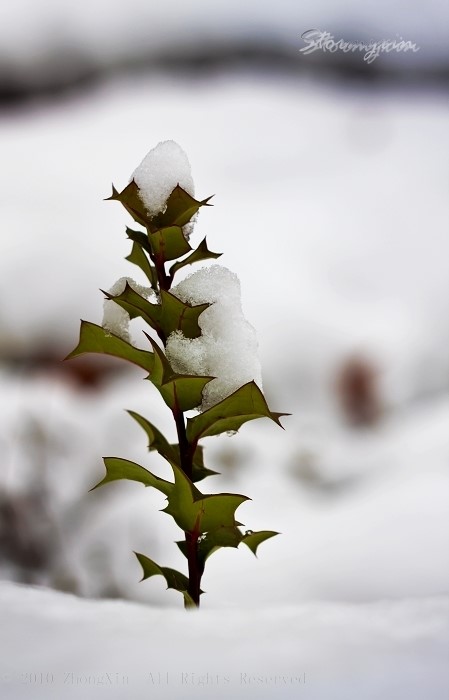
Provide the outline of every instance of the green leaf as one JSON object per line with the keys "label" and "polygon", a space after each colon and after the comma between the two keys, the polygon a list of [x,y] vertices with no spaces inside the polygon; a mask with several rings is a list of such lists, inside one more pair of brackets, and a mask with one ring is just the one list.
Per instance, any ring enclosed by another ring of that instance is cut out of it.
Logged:
{"label": "green leaf", "polygon": [[153,487],[168,496],[174,487],[173,483],[167,481],[156,476],[141,466],[129,460],[113,457],[107,457],[103,459],[106,469],[106,476],[98,483],[91,490],[110,482],[123,479],[134,481],[141,483],[147,487]]}
{"label": "green leaf", "polygon": [[207,383],[211,381],[214,377],[207,377],[192,375],[183,375],[174,373],[164,353],[153,340],[149,338],[153,348],[155,360],[154,364],[153,371],[149,377],[158,389],[167,405],[173,410],[178,410],[182,412],[195,408],[202,403],[202,392]]}
{"label": "green leaf", "polygon": [[127,311],[132,319],[139,316],[158,333],[164,342],[174,330],[181,330],[185,337],[192,338],[198,337],[201,333],[198,321],[199,315],[211,305],[205,304],[192,306],[181,301],[169,292],[162,290],[160,295],[161,303],[157,304],[150,302],[139,294],[126,281],[125,290],[116,296],[104,291],[106,298],[112,300]]}
{"label": "green leaf", "polygon": [[239,494],[215,494],[205,495],[200,492],[176,464],[172,463],[176,483],[168,496],[168,504],[164,511],[173,517],[175,521],[181,529],[198,535],[207,532],[214,531],[220,528],[233,527],[239,524],[235,519],[235,510],[249,498]]}
{"label": "green leaf", "polygon": [[204,495],[202,498],[195,501],[195,507],[199,507],[200,519],[199,524],[200,528],[200,532],[215,532],[219,530],[223,532],[228,528],[240,524],[235,518],[235,511],[242,503],[250,499],[244,495],[236,494],[222,493],[216,494]]}
{"label": "green leaf", "polygon": [[195,338],[201,336],[201,330],[198,323],[199,316],[211,305],[207,303],[193,306],[185,303],[169,292],[162,290],[161,295],[162,316],[161,323],[166,339],[174,331],[181,330],[186,338]]}
{"label": "green leaf", "polygon": [[158,387],[162,385],[172,377],[175,376],[175,373],[170,365],[164,352],[154,340],[149,336],[147,336],[153,348],[155,360],[151,379]]}
{"label": "green leaf", "polygon": [[230,547],[237,548],[242,540],[242,534],[238,527],[220,527],[202,537],[198,545],[198,556],[202,566],[204,568],[206,561],[214,552],[216,552],[223,547]]}
{"label": "green leaf", "polygon": [[179,451],[178,446],[173,445],[168,442],[163,434],[151,423],[145,418],[136,412],[128,410],[128,414],[141,426],[147,435],[149,442],[148,447],[149,451],[155,450],[163,457],[170,462],[178,462],[179,458]]}
{"label": "green leaf", "polygon": [[142,296],[132,288],[127,280],[124,290],[119,294],[111,294],[101,290],[108,300],[110,299],[127,311],[132,319],[139,316],[145,320],[150,325],[155,322],[153,317],[158,318],[160,314],[160,304],[153,304]]}
{"label": "green leaf", "polygon": [[87,352],[107,354],[127,360],[151,373],[154,362],[154,356],[152,352],[141,350],[135,347],[117,336],[111,334],[102,327],[92,323],[82,320],[81,323],[79,344],[65,359],[68,360]]}
{"label": "green leaf", "polygon": [[[134,411],[128,410],[128,414],[141,426],[147,435],[149,442],[148,447],[149,451],[155,450],[170,463],[180,464],[179,444],[170,444],[161,432],[151,423],[145,418]],[[193,472],[192,481],[197,483],[208,476],[216,475],[216,472],[205,467],[204,463],[202,446],[197,446],[193,458]]]}
{"label": "green leaf", "polygon": [[196,200],[178,185],[174,189],[167,200],[167,204],[164,211],[156,215],[149,214],[140,196],[138,187],[133,179],[120,194],[113,185],[112,194],[107,200],[119,201],[130,214],[136,222],[142,225],[150,231],[154,232],[162,228],[174,226],[183,227],[202,206],[208,205],[210,198],[200,201]]}
{"label": "green leaf", "polygon": [[[194,602],[188,592],[189,583],[188,579],[185,575],[178,571],[168,567],[161,567],[148,557],[140,553],[134,552],[138,560],[142,567],[143,573],[142,581],[156,575],[160,575],[164,577],[167,584],[167,589],[173,589],[183,594],[185,605],[185,607],[196,607]],[[201,590],[200,594],[204,592]]]}
{"label": "green leaf", "polygon": [[185,266],[211,258],[215,259],[219,258],[223,254],[211,252],[208,248],[206,238],[204,238],[196,250],[195,250],[186,258],[182,261],[178,262],[171,266],[169,273],[172,279],[176,273]]}
{"label": "green leaf", "polygon": [[193,469],[192,482],[196,483],[200,481],[209,476],[217,475],[218,472],[211,470],[206,467],[204,463],[203,450],[203,446],[197,445],[193,458]]}
{"label": "green leaf", "polygon": [[242,538],[242,542],[246,544],[256,557],[257,548],[260,544],[266,540],[281,533],[273,531],[260,531],[256,532],[248,531]]}
{"label": "green leaf", "polygon": [[181,257],[190,251],[191,247],[184,236],[181,226],[170,226],[159,229],[153,233],[149,233],[149,238],[155,257],[163,262],[175,259]]}
{"label": "green leaf", "polygon": [[131,252],[125,259],[138,266],[144,273],[148,279],[152,287],[155,291],[158,289],[157,284],[157,276],[155,268],[149,261],[141,246],[134,241]]}
{"label": "green leaf", "polygon": [[238,527],[220,527],[213,531],[206,534],[199,543],[198,548],[198,554],[203,565],[210,556],[216,551],[224,547],[237,548],[242,540],[242,534]]}
{"label": "green leaf", "polygon": [[279,420],[281,416],[289,414],[271,412],[259,387],[253,381],[244,385],[232,394],[211,408],[195,417],[187,419],[187,438],[191,444],[196,444],[200,438],[213,435],[217,435],[227,431],[236,431],[246,422],[261,417],[268,417],[282,427]]}
{"label": "green leaf", "polygon": [[[206,536],[204,539],[200,539],[197,550],[197,555],[201,570],[204,571],[205,563],[208,558],[216,551],[220,550],[223,545],[212,545],[211,547],[210,541]],[[176,541],[176,544],[184,556],[188,559],[188,551],[187,544],[185,540]]]}
{"label": "green leaf", "polygon": [[126,233],[128,238],[137,244],[150,255],[152,252],[150,243],[147,234],[141,231],[137,230],[138,231],[126,227]]}
{"label": "green leaf", "polygon": [[112,190],[112,194],[106,201],[112,200],[120,202],[136,222],[146,227],[149,225],[150,218],[139,195],[139,190],[134,180],[132,180],[120,194],[113,185]]}
{"label": "green leaf", "polygon": [[[259,545],[266,540],[280,533],[272,531],[260,531],[256,532],[248,531],[244,535],[238,527],[221,527],[202,536],[198,544],[198,555],[200,562],[203,567],[207,559],[216,551],[224,547],[228,547],[237,548],[242,541],[249,547],[255,556]],[[176,543],[183,554],[187,557],[187,548],[185,540],[181,540]]]}
{"label": "green leaf", "polygon": [[197,408],[201,404],[202,398],[202,392],[207,383],[211,381],[214,377],[202,377],[190,375],[173,375],[170,379],[160,386],[158,388],[166,404],[173,410],[178,410],[183,412]]}
{"label": "green leaf", "polygon": [[139,316],[154,329],[157,331],[160,330],[161,306],[150,302],[139,294],[127,282],[123,291],[116,296],[102,290],[108,300],[112,300],[127,311],[132,319]]}
{"label": "green leaf", "polygon": [[197,201],[182,188],[178,184],[168,198],[166,208],[164,212],[158,214],[152,219],[150,229],[151,231],[170,226],[183,226],[188,223],[200,207],[207,205],[211,197],[201,201]]}
{"label": "green leaf", "polygon": [[[171,492],[171,500],[163,511],[172,516],[177,524],[182,530],[190,532],[194,531],[200,509],[194,507],[194,495],[199,493],[195,486],[175,463],[171,464],[174,473],[175,479],[174,487]],[[201,532],[197,529],[197,533]]]}

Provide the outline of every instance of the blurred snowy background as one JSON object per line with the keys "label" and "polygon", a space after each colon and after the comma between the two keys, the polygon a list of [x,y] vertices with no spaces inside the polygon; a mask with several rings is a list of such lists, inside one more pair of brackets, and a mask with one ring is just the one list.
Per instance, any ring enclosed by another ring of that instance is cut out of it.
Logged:
{"label": "blurred snowy background", "polygon": [[[202,2],[192,0],[62,3],[55,0],[18,0],[0,5],[0,501],[0,603],[2,615],[1,697],[82,697],[83,687],[28,683],[23,673],[52,671],[61,683],[62,671],[91,672],[148,669],[136,646],[150,644],[154,671],[220,672],[213,696],[339,698],[447,698],[449,684],[443,658],[448,645],[449,497],[449,5],[443,1],[361,4],[354,1]],[[139,585],[140,570],[131,550],[143,551],[165,566],[184,567],[172,542],[177,536],[158,494],[124,482],[87,494],[103,474],[102,455],[130,458],[164,474],[165,466],[145,453],[145,436],[122,410],[133,408],[170,433],[170,418],[140,372],[98,357],[59,362],[76,344],[80,318],[101,322],[103,298],[98,288],[109,288],[119,276],[139,274],[124,259],[131,249],[123,231],[129,219],[119,205],[106,201],[112,182],[121,189],[147,151],[163,139],[175,139],[188,153],[199,198],[214,194],[214,207],[200,213],[193,244],[206,235],[211,249],[224,252],[220,262],[240,275],[245,314],[258,331],[266,394],[272,409],[291,412],[283,431],[264,421],[246,425],[238,436],[207,439],[208,465],[224,474],[209,481],[209,489],[242,492],[253,498],[238,511],[246,527],[278,529],[283,534],[261,546],[257,562],[248,551],[223,550],[209,561],[201,616],[186,621],[177,596],[156,579]],[[349,41],[402,37],[419,45],[419,52],[383,54],[368,66],[360,53],[301,53],[303,31],[319,28]],[[237,677],[244,665],[259,674],[311,672],[306,686],[225,683],[226,674]],[[177,688],[173,685],[150,687],[154,697],[192,697],[199,690],[193,682]],[[85,601],[28,586],[35,583],[86,598],[125,598],[156,607],[139,609],[134,603]],[[136,682],[132,697],[147,697],[150,686]],[[111,639],[124,638],[128,667]],[[131,697],[117,684],[107,697]],[[153,624],[163,637],[147,639]]]}

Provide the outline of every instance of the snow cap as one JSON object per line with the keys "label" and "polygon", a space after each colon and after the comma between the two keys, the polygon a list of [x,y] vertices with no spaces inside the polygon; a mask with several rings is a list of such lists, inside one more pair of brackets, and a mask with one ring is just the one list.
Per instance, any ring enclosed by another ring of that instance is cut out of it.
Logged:
{"label": "snow cap", "polygon": [[167,357],[174,370],[179,373],[212,376],[216,377],[203,389],[203,401],[199,410],[206,410],[228,396],[249,381],[254,380],[261,387],[261,367],[257,352],[258,346],[255,330],[245,319],[242,312],[240,294],[240,283],[237,276],[225,267],[218,265],[213,265],[195,272],[169,291],[186,303],[194,305],[205,303],[212,305],[200,315],[198,322],[202,332],[198,338],[191,339],[184,337],[182,331],[175,331],[168,338],[166,348]]}
{"label": "snow cap", "polygon": [[139,188],[139,194],[149,214],[154,216],[164,210],[167,199],[178,184],[190,195],[194,197],[194,185],[189,161],[183,150],[173,139],[161,142],[148,153],[133,173],[132,177]]}

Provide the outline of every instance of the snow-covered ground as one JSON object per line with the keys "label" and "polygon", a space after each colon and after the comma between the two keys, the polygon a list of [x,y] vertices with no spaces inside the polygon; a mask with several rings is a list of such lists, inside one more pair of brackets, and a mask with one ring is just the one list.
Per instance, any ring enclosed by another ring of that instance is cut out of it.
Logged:
{"label": "snow-covered ground", "polygon": [[85,601],[63,594],[0,583],[1,643],[8,652],[7,659],[1,661],[0,686],[3,700],[37,699],[114,698],[140,700],[144,698],[207,698],[304,698],[308,700],[389,699],[423,700],[429,697],[442,700],[447,696],[447,671],[449,598],[385,601],[360,605],[324,603],[267,606],[256,613],[239,609],[186,614],[182,611],[163,610],[117,601]]}
{"label": "snow-covered ground", "polygon": [[[130,687],[89,685],[88,697],[192,697],[212,690],[181,683],[181,672],[220,675],[213,697],[400,698],[446,698],[449,685],[444,663],[448,642],[449,359],[447,150],[449,101],[440,95],[349,90],[247,74],[217,78],[214,83],[160,79],[110,83],[85,99],[0,117],[0,139],[3,167],[0,173],[0,314],[2,346],[23,349],[49,339],[65,354],[76,344],[79,317],[101,323],[104,290],[122,276],[139,272],[122,259],[131,250],[123,231],[128,218],[117,204],[101,200],[110,194],[110,182],[121,188],[147,151],[160,140],[175,138],[189,155],[198,198],[215,193],[214,207],[200,213],[193,243],[207,235],[210,248],[225,253],[219,261],[240,275],[244,313],[259,333],[265,388],[272,409],[292,412],[284,431],[264,421],[246,425],[238,436],[206,439],[207,460],[225,475],[209,480],[211,490],[231,490],[252,496],[238,511],[246,527],[277,529],[283,534],[261,545],[257,561],[249,551],[227,550],[212,556],[204,581],[203,611],[186,617],[176,593],[165,591],[162,579],[138,583],[140,571],[131,550],[143,551],[165,566],[184,566],[172,543],[178,533],[162,509],[164,498],[135,484],[116,483],[87,495],[102,474],[101,455],[116,454],[164,472],[165,466],[145,453],[145,437],[122,409],[134,409],[169,431],[169,419],[139,369],[113,379],[100,394],[79,393],[57,378],[0,373],[0,443],[4,454],[1,488],[19,496],[31,481],[47,484],[45,517],[55,538],[55,559],[39,583],[77,590],[83,596],[124,595],[155,607],[130,602],[84,601],[63,594],[4,583],[0,591],[3,698],[88,696],[74,675],[128,674]],[[334,389],[338,368],[355,353],[363,354],[377,370],[381,420],[358,430],[344,424]],[[295,676],[306,672],[306,685],[241,684],[240,673]],[[169,672],[169,685],[153,689],[146,673]],[[54,684],[32,680],[31,689],[23,673],[54,673]],[[3,569],[3,578],[14,579],[15,571]]]}

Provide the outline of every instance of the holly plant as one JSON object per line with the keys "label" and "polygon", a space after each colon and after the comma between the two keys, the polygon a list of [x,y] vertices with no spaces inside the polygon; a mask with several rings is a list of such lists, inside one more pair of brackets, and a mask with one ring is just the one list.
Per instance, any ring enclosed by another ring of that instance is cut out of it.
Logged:
{"label": "holly plant", "polygon": [[163,512],[171,516],[184,535],[176,544],[187,560],[187,574],[160,565],[144,554],[135,552],[143,571],[142,581],[156,575],[163,575],[168,587],[182,593],[186,608],[200,607],[201,581],[207,559],[222,547],[237,547],[243,542],[255,555],[260,544],[278,533],[268,530],[256,531],[244,530],[236,518],[236,509],[249,498],[243,495],[230,493],[204,493],[198,486],[205,478],[217,473],[205,466],[202,441],[207,437],[238,430],[245,423],[254,419],[266,417],[278,424],[281,414],[270,411],[261,390],[254,381],[248,382],[219,402],[202,412],[192,412],[202,403],[202,390],[214,377],[176,373],[164,353],[167,341],[172,332],[181,330],[186,338],[194,339],[201,335],[199,318],[209,304],[192,305],[183,302],[169,291],[178,272],[187,266],[221,256],[209,250],[205,237],[194,250],[184,235],[183,227],[191,221],[201,207],[208,206],[208,199],[198,201],[178,185],[171,192],[161,213],[150,215],[139,195],[139,189],[134,179],[120,193],[114,188],[110,199],[121,203],[140,228],[126,228],[127,237],[132,241],[132,248],[127,260],[137,266],[147,278],[154,293],[150,299],[143,297],[128,284],[120,294],[105,293],[106,298],[113,301],[128,313],[130,318],[139,317],[147,324],[146,349],[140,349],[101,326],[82,320],[79,343],[66,360],[89,352],[111,355],[128,361],[143,369],[150,381],[171,411],[177,434],[177,443],[170,443],[152,422],[132,410],[128,412],[146,433],[150,451],[156,451],[169,463],[174,477],[169,482],[136,463],[120,457],[105,457],[106,476],[93,488],[118,480],[127,479],[158,490],[166,497],[167,504]]}

